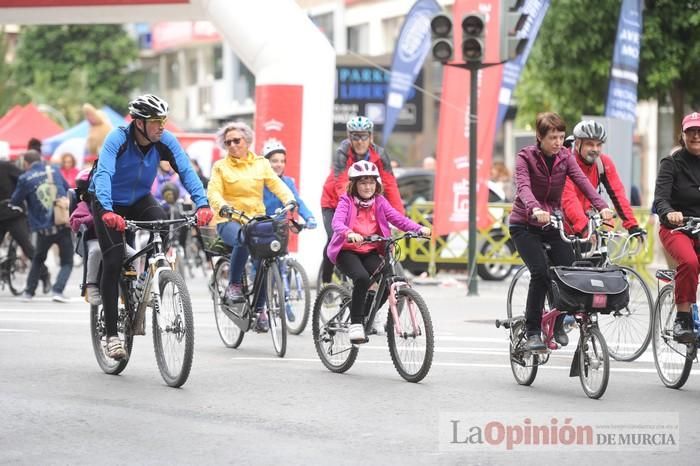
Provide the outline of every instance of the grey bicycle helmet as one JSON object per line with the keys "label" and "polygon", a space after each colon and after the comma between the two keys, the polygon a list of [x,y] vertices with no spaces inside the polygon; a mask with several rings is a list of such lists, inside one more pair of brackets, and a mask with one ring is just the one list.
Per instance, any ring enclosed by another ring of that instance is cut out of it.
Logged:
{"label": "grey bicycle helmet", "polygon": [[157,96],[150,94],[144,94],[136,98],[129,103],[129,112],[133,119],[139,118],[143,119],[154,118],[165,118],[168,116],[169,108],[167,102]]}
{"label": "grey bicycle helmet", "polygon": [[362,116],[357,116],[352,118],[347,122],[346,126],[349,133],[356,132],[373,132],[373,122],[369,118]]}
{"label": "grey bicycle helmet", "polygon": [[593,120],[583,120],[576,125],[573,130],[573,134],[576,139],[589,139],[598,140],[605,144],[607,137],[607,132],[603,125]]}

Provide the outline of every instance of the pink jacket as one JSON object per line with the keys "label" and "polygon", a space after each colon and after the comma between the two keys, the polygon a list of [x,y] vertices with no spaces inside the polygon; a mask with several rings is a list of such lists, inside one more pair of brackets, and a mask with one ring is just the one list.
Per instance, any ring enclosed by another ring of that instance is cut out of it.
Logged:
{"label": "pink jacket", "polygon": [[91,230],[94,226],[94,222],[92,214],[89,209],[88,204],[84,201],[80,201],[77,205],[76,209],[74,211],[71,215],[69,220],[71,228],[74,232],[78,232],[81,225],[85,224],[87,228]]}
{"label": "pink jacket", "polygon": [[[333,235],[327,249],[327,255],[331,262],[335,264],[343,244],[347,240],[347,235],[350,231],[349,226],[353,217],[357,216],[357,209],[351,197],[346,193],[341,196],[332,221]],[[402,231],[411,231],[418,232],[421,226],[403,215],[393,208],[385,197],[377,194],[374,205],[376,217],[382,236],[390,236],[391,232],[389,225],[390,223]]]}

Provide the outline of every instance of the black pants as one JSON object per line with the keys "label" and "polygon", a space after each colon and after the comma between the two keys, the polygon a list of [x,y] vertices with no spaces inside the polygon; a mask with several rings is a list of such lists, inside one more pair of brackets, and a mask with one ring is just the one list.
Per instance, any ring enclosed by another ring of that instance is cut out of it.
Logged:
{"label": "black pants", "polygon": [[353,286],[351,308],[351,323],[356,324],[363,324],[364,308],[365,299],[368,293],[370,278],[383,264],[383,259],[377,252],[373,252],[366,254],[360,254],[349,251],[341,251],[338,256],[336,264],[340,271],[347,275],[353,282]]}
{"label": "black pants", "polygon": [[333,235],[332,220],[336,209],[322,208],[322,216],[323,222],[327,235],[327,241],[324,247],[321,269],[321,279],[322,283],[327,283],[331,282],[333,274],[334,266],[327,256],[327,248]]}
{"label": "black pants", "polygon": [[[120,272],[125,252],[124,233],[106,227],[102,220],[102,215],[106,212],[99,202],[94,199],[92,207],[95,228],[103,257],[102,273],[100,286],[103,304],[106,331],[107,337],[117,336],[117,330],[119,283]],[[163,220],[168,217],[165,211],[151,194],[139,199],[133,206],[114,206],[113,211],[126,219],[137,220]]]}
{"label": "black pants", "polygon": [[[10,236],[17,242],[25,256],[31,261],[34,257],[35,253],[35,249],[31,241],[31,237],[27,221],[27,217],[23,215],[19,215],[19,216],[1,221],[0,222],[0,242],[2,242],[5,236],[5,234],[9,232]],[[42,262],[40,267],[39,276],[43,279],[47,279],[48,275],[48,270],[45,264]]]}
{"label": "black pants", "polygon": [[29,273],[25,292],[33,297],[38,284],[39,279],[47,273],[45,263],[50,248],[54,243],[59,247],[60,269],[52,289],[53,293],[62,294],[69,279],[73,266],[73,256],[74,254],[71,230],[66,227],[58,229],[55,233],[47,235],[38,234],[35,254],[32,260],[32,264]]}
{"label": "black pants", "polygon": [[[557,230],[544,231],[537,228],[520,225],[511,225],[509,231],[517,250],[530,272],[530,282],[526,305],[526,328],[529,335],[539,333],[541,326],[541,319],[546,295],[550,289],[549,266],[567,266],[572,264],[575,258],[572,246],[561,239]],[[547,243],[552,247],[546,253],[542,243]],[[549,255],[549,263],[546,256]]]}

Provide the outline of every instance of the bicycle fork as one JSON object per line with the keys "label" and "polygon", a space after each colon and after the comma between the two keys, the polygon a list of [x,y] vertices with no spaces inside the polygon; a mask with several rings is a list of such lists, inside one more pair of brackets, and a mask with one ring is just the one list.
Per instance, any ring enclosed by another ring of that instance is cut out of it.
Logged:
{"label": "bicycle fork", "polygon": [[397,335],[414,337],[421,334],[421,330],[417,322],[416,315],[415,305],[413,301],[407,298],[407,305],[413,332],[409,335],[404,335],[404,331],[401,326],[399,319],[398,302],[398,293],[401,288],[406,287],[411,287],[405,282],[393,282],[390,286],[389,298],[390,310],[394,324],[394,329]]}

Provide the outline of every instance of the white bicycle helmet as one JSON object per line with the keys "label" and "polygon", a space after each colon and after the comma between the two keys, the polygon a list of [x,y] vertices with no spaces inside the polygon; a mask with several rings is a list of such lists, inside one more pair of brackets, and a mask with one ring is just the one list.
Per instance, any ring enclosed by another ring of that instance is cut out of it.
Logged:
{"label": "white bicycle helmet", "polygon": [[603,125],[593,120],[583,120],[576,125],[573,130],[573,134],[576,139],[589,139],[598,140],[605,144],[607,137],[607,132]]}
{"label": "white bicycle helmet", "polygon": [[168,115],[169,107],[166,101],[152,94],[144,94],[136,98],[129,103],[129,112],[133,119],[139,118],[143,119],[154,118],[166,118]]}
{"label": "white bicycle helmet", "polygon": [[380,174],[378,168],[374,163],[367,161],[362,160],[357,162],[353,163],[350,168],[348,174],[349,179],[354,179],[364,177],[375,177],[378,182],[381,183],[381,179]]}
{"label": "white bicycle helmet", "polygon": [[362,116],[357,116],[352,118],[347,122],[346,126],[349,133],[356,132],[373,132],[373,122],[366,117]]}
{"label": "white bicycle helmet", "polygon": [[276,153],[286,153],[286,149],[282,142],[274,138],[267,141],[264,145],[262,151],[264,157],[268,158]]}

